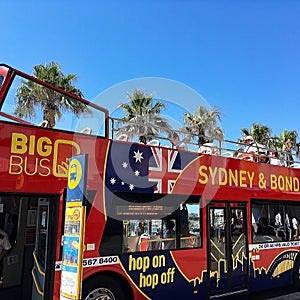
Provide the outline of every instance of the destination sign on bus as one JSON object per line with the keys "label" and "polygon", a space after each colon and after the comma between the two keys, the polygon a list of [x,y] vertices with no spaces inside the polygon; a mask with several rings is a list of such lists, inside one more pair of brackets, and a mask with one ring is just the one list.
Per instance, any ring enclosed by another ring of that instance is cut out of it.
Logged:
{"label": "destination sign on bus", "polygon": [[158,217],[160,218],[170,214],[174,211],[174,207],[158,205],[151,205],[147,204],[143,205],[138,204],[140,205],[122,205],[116,206],[116,216],[133,217],[147,217],[149,218],[154,217]]}

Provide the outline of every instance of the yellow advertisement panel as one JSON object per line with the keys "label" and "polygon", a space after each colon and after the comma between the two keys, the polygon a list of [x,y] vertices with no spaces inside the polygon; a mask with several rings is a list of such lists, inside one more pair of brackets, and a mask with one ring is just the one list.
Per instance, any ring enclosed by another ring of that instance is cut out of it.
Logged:
{"label": "yellow advertisement panel", "polygon": [[65,232],[63,240],[62,274],[61,275],[61,299],[81,299],[82,266],[84,246],[85,217],[85,207],[83,206],[81,207],[67,207],[65,217]]}

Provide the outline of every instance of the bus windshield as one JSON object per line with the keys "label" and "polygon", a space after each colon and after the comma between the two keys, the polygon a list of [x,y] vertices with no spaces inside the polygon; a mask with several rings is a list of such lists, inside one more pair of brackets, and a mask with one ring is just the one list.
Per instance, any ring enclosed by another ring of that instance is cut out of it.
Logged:
{"label": "bus windshield", "polygon": [[[108,111],[105,109],[93,103],[87,101],[58,87],[50,85],[12,68],[0,65],[0,85],[3,89],[0,94],[0,105],[1,109],[0,116],[0,120],[11,121],[24,124],[69,131],[100,136],[107,136]],[[4,85],[6,77],[8,82],[8,86]],[[28,92],[30,96],[28,99]]]}

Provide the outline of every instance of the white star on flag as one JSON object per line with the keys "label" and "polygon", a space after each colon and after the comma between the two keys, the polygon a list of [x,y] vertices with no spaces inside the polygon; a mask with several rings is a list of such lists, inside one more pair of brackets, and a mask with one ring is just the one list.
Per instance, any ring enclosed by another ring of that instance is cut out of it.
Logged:
{"label": "white star on flag", "polygon": [[139,150],[136,151],[138,152],[134,151],[134,155],[133,158],[135,158],[135,162],[138,162],[138,160],[141,164],[141,160],[144,159],[143,156],[143,152],[139,152]]}
{"label": "white star on flag", "polygon": [[111,178],[110,181],[110,182],[113,186],[116,182],[116,179],[115,178]]}
{"label": "white star on flag", "polygon": [[127,162],[123,162],[122,165],[123,168],[127,168],[128,164]]}

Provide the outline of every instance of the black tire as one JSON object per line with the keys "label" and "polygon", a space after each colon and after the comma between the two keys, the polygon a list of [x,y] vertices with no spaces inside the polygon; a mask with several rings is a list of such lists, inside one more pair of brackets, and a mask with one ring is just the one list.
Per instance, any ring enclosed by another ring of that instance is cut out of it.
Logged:
{"label": "black tire", "polygon": [[300,290],[300,257],[298,257],[295,262],[294,267],[293,273],[294,279],[294,287],[296,290]]}
{"label": "black tire", "polygon": [[82,290],[82,300],[104,299],[107,300],[126,300],[125,292],[121,284],[117,280],[113,278],[108,275],[98,275],[87,280],[83,283]]}

